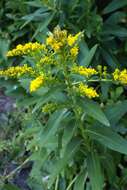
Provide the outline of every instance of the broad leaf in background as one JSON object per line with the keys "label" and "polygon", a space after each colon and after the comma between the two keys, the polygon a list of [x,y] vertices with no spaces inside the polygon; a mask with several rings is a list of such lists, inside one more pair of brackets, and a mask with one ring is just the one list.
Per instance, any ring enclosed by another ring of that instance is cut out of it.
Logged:
{"label": "broad leaf in background", "polygon": [[97,153],[96,152],[92,152],[94,151],[93,149],[91,153],[88,154],[87,159],[87,163],[88,175],[90,179],[91,187],[92,185],[92,190],[103,190],[104,180],[102,170],[101,172],[101,167],[99,157]]}
{"label": "broad leaf in background", "polygon": [[117,124],[120,119],[127,113],[127,100],[123,100],[125,101],[119,102],[116,104],[112,106],[112,105],[107,107],[105,111],[105,113],[107,117],[111,123],[113,125]]}
{"label": "broad leaf in background", "polygon": [[21,190],[21,189],[13,184],[5,184],[3,188],[3,190]]}
{"label": "broad leaf in background", "polygon": [[61,155],[63,158],[63,155],[66,149],[66,147],[71,140],[73,136],[75,131],[76,131],[76,127],[78,126],[76,126],[74,118],[70,118],[70,122],[69,120],[68,125],[67,123],[63,133],[62,140],[62,146]]}
{"label": "broad leaf in background", "polygon": [[106,50],[106,47],[103,47],[103,49],[101,49],[101,51],[103,58],[106,62],[108,65],[108,67],[112,68],[112,70],[113,70],[120,65],[119,64],[119,63],[115,56],[111,53],[113,52],[108,52],[110,51]]}
{"label": "broad leaf in background", "polygon": [[110,128],[97,126],[92,126],[94,127],[89,127],[86,131],[86,132],[90,137],[90,138],[99,142],[103,145],[113,150],[127,155],[127,140],[126,140]]}
{"label": "broad leaf in background", "polygon": [[42,20],[44,21],[38,25],[38,27],[32,37],[33,40],[37,35],[37,34],[42,32],[49,24],[52,20],[55,14],[55,12],[52,12],[47,15],[46,16],[44,15],[45,16]]}
{"label": "broad leaf in background", "polygon": [[65,114],[67,110],[63,109],[65,110],[59,110],[53,113],[50,117],[44,131],[42,132],[40,142],[42,144],[39,144],[43,146],[42,147],[49,141],[50,141],[50,138],[55,135],[55,134],[57,130],[59,126],[60,128],[60,124],[62,120],[63,118],[64,120]]}
{"label": "broad leaf in background", "polygon": [[105,8],[103,11],[103,14],[107,14],[112,12],[116,10],[126,6],[127,4],[127,0],[112,0]]}
{"label": "broad leaf in background", "polygon": [[80,63],[80,65],[82,65],[86,67],[88,67],[90,64],[92,60],[94,55],[95,55],[96,50],[98,46],[99,45],[94,45],[96,46],[92,47],[90,51],[86,54],[85,53],[84,59],[82,56],[82,59]]}
{"label": "broad leaf in background", "polygon": [[62,158],[57,161],[55,165],[54,163],[54,168],[53,168],[51,176],[50,174],[49,185],[49,190],[50,188],[54,182],[54,181],[58,175],[62,170],[63,169],[64,169],[71,159],[72,161],[73,159],[73,158],[79,148],[80,144],[81,144],[81,140],[76,138],[72,139],[71,141],[66,148],[65,154],[64,154]]}
{"label": "broad leaf in background", "polygon": [[84,186],[88,175],[86,170],[82,171],[81,171],[76,180],[74,186],[74,190],[84,190]]}
{"label": "broad leaf in background", "polygon": [[81,101],[81,105],[84,110],[84,112],[96,120],[103,124],[107,126],[110,126],[110,124],[104,113],[101,109],[99,104],[98,103],[91,100],[85,99],[85,101]]}

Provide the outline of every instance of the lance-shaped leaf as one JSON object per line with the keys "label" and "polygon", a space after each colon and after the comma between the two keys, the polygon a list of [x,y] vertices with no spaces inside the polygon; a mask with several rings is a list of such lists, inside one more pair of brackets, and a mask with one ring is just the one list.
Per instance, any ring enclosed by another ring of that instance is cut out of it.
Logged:
{"label": "lance-shaped leaf", "polygon": [[50,142],[50,138],[55,135],[56,132],[58,128],[59,127],[62,120],[65,116],[65,114],[67,110],[63,109],[64,110],[59,110],[53,113],[49,119],[47,124],[45,128],[40,136],[40,140],[39,140],[42,146],[44,146],[49,140]]}
{"label": "lance-shaped leaf", "polygon": [[54,182],[54,181],[58,175],[62,170],[62,169],[66,167],[66,166],[69,162],[69,161],[73,159],[75,154],[79,148],[80,144],[81,144],[81,140],[77,138],[74,138],[68,145],[66,148],[66,150],[62,158],[57,161],[56,160],[56,164],[54,164],[54,168],[53,168],[51,176],[49,180],[49,186],[48,184],[49,189],[50,189],[52,185]]}
{"label": "lance-shaped leaf", "polygon": [[115,151],[125,154],[127,154],[127,140],[126,140],[110,128],[95,126],[93,126],[89,128],[86,130],[87,134],[91,137],[90,138],[95,140],[99,142],[105,146]]}
{"label": "lance-shaped leaf", "polygon": [[82,58],[82,62],[81,60],[80,64],[86,67],[88,67],[90,64],[93,58],[96,51],[98,45],[96,43],[96,45],[92,47],[90,51],[86,54],[84,58]]}
{"label": "lance-shaped leaf", "polygon": [[90,116],[96,120],[97,120],[103,124],[107,126],[110,126],[110,124],[104,113],[100,107],[100,105],[98,103],[91,100],[85,99],[85,101],[81,101],[81,105],[84,109],[85,112]]}
{"label": "lance-shaped leaf", "polygon": [[103,186],[104,182],[103,174],[101,170],[100,162],[98,154],[94,152],[92,152],[88,154],[87,160],[87,164],[88,174],[90,179],[91,187],[92,185],[92,190],[103,190]]}
{"label": "lance-shaped leaf", "polygon": [[77,178],[75,182],[74,189],[75,190],[84,190],[84,186],[87,178],[87,174],[88,175],[86,170],[85,170],[81,172],[80,173]]}
{"label": "lance-shaped leaf", "polygon": [[112,1],[107,5],[103,11],[103,14],[106,14],[114,11],[123,7],[127,5],[127,0],[114,0]]}

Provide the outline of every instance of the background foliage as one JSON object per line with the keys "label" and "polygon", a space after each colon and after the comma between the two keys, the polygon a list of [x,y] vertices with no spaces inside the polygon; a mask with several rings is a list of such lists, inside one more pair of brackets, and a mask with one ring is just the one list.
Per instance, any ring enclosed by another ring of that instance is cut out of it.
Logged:
{"label": "background foliage", "polygon": [[[24,43],[30,41],[37,41],[41,42],[45,39],[47,32],[51,31],[56,25],[60,25],[62,29],[65,28],[72,33],[80,31],[84,31],[85,36],[80,45],[80,50],[79,63],[89,67],[89,63],[93,66],[102,65],[108,66],[108,71],[111,72],[117,67],[122,68],[127,68],[127,0],[112,0],[107,1],[101,0],[69,0],[51,0],[47,1],[43,0],[28,1],[24,0],[7,0],[9,1],[1,0],[0,3],[0,27],[0,67],[4,68],[9,64],[19,64],[17,59],[8,60],[6,57],[7,50],[20,43]],[[88,133],[93,139],[98,151],[94,151],[89,155],[85,161],[81,158],[77,158],[78,162],[83,164],[78,167],[84,167],[88,164],[88,171],[92,181],[92,188],[96,190],[102,181],[101,176],[100,162],[105,174],[105,189],[112,190],[125,190],[127,187],[127,168],[126,170],[127,158],[122,153],[126,154],[126,141],[122,143],[118,133],[126,139],[127,124],[126,115],[127,109],[126,92],[126,88],[119,86],[115,89],[112,86],[101,83],[101,89],[102,95],[99,100],[98,103],[102,108],[111,125],[112,130],[116,132],[114,136],[109,128],[103,126],[101,129],[97,126],[92,128]],[[1,139],[0,146],[1,156],[4,161],[5,167],[4,169],[1,163],[1,174],[3,174],[8,164],[19,166],[30,155],[29,150],[26,150],[26,144],[20,152],[19,147],[22,146],[23,142],[27,143],[32,136],[40,130],[40,121],[42,121],[41,116],[37,117],[35,113],[38,107],[38,103],[34,108],[31,104],[35,101],[33,99],[29,101],[30,108],[22,111],[19,110],[19,117],[15,113],[8,117],[10,122],[6,120],[4,127],[6,130],[0,125],[3,134]],[[31,174],[32,177],[27,182],[32,190],[37,189],[42,189],[40,182],[42,175],[48,170],[49,174],[52,171],[54,162],[52,161],[45,164],[44,171],[39,172],[42,164],[41,155],[45,152],[38,152],[38,155],[33,155],[35,167],[33,167]],[[22,88],[17,90],[14,85],[14,81],[1,81],[0,82],[1,87],[6,87],[5,94],[20,98],[26,96]],[[84,169],[76,178],[74,189],[82,190],[85,182],[85,189],[90,190],[91,188],[90,182],[87,177],[87,173]],[[70,168],[65,169],[68,171],[67,182],[64,177],[60,179],[60,190],[65,190],[67,186],[68,181],[73,181],[73,176],[70,174],[76,171],[78,175],[78,170],[73,163],[70,163]],[[16,180],[8,180],[9,184],[4,185],[5,190],[17,188],[19,187],[13,186],[14,183],[23,188]],[[97,109],[93,103],[90,110],[90,105],[85,105],[85,109],[92,115],[94,115]],[[65,133],[65,142],[69,141],[69,140],[73,126],[70,125]],[[70,151],[76,142],[71,142],[64,155],[72,154]],[[99,142],[111,149],[108,150],[96,142],[97,138]],[[51,148],[56,145],[52,142],[47,145]],[[66,164],[68,157],[64,161],[60,160],[61,164]],[[30,170],[31,166],[31,162],[26,168]],[[22,84],[26,89],[26,80]],[[25,106],[26,101],[22,102],[22,106]],[[33,109],[33,115],[29,114]],[[13,166],[10,170],[15,169],[15,166]],[[25,183],[24,188],[28,188]],[[112,151],[112,149],[117,151],[119,152]],[[44,183],[44,190],[46,188]],[[101,119],[99,114],[98,118]]]}

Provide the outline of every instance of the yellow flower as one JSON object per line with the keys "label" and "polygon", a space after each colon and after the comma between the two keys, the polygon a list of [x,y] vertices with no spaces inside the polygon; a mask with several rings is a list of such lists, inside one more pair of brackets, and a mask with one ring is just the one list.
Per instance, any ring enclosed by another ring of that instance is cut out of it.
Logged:
{"label": "yellow flower", "polygon": [[114,74],[113,72],[113,77],[115,81],[118,81],[123,84],[127,85],[127,69],[125,69],[121,71],[119,69],[115,69]]}
{"label": "yellow flower", "polygon": [[78,51],[79,51],[78,47],[74,47],[70,49],[70,52],[72,57],[76,57],[78,55]]}
{"label": "yellow flower", "polygon": [[78,88],[78,92],[82,95],[87,97],[91,99],[92,98],[99,97],[99,95],[93,87],[87,87],[89,86],[82,84],[84,83],[80,83],[79,87]]}
{"label": "yellow flower", "polygon": [[31,81],[30,86],[30,92],[33,92],[37,90],[44,82],[44,77],[42,76],[40,76]]}
{"label": "yellow flower", "polygon": [[119,71],[119,69],[115,69],[114,74],[113,72],[113,77],[115,81],[119,80],[120,69]]}
{"label": "yellow flower", "polygon": [[41,57],[40,63],[45,64],[49,64],[52,60],[50,57],[46,56],[45,55],[42,59]]}
{"label": "yellow flower", "polygon": [[49,36],[46,41],[46,44],[50,46],[51,46],[51,47],[54,51],[58,51],[63,45],[63,43],[55,39],[53,35],[51,36]]}
{"label": "yellow flower", "polygon": [[60,42],[54,42],[52,45],[52,49],[53,47],[54,51],[58,51],[62,46],[62,43]]}
{"label": "yellow flower", "polygon": [[77,41],[81,33],[82,32],[77,33],[76,35],[72,35],[70,34],[67,39],[67,42],[69,46],[73,46]]}
{"label": "yellow flower", "polygon": [[[66,30],[62,30],[58,27],[57,26],[54,30],[52,35],[51,35],[47,38],[46,43],[47,45],[51,46],[51,48],[55,51],[57,51],[61,49],[59,48],[66,46],[66,45],[73,46],[77,41],[81,33],[80,31],[79,33],[75,35],[71,35],[67,36],[67,32]],[[74,49],[71,49],[72,54],[75,56],[76,56],[78,52],[78,48],[75,47]]]}
{"label": "yellow flower", "polygon": [[7,57],[9,57],[21,55],[25,55],[30,53],[36,51],[46,50],[46,46],[43,44],[41,44],[37,42],[34,43],[30,42],[28,43],[27,43],[23,45],[20,44],[16,46],[16,48],[11,50],[7,52]]}
{"label": "yellow flower", "polygon": [[46,44],[49,45],[50,45],[54,42],[53,35],[49,36],[46,40]]}
{"label": "yellow flower", "polygon": [[35,73],[35,72],[32,67],[28,67],[26,64],[22,66],[19,66],[11,67],[5,70],[1,70],[0,72],[0,76],[8,77],[13,78],[21,77],[21,76],[25,74],[29,74],[34,75]]}
{"label": "yellow flower", "polygon": [[86,77],[90,77],[92,75],[97,74],[97,71],[93,68],[88,68],[81,66],[75,66],[72,68],[72,72],[77,73]]}

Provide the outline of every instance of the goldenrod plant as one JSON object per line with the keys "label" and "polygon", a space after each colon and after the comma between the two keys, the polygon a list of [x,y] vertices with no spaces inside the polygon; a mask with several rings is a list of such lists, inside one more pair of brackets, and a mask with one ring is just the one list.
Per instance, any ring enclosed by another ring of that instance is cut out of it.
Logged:
{"label": "goldenrod plant", "polygon": [[[25,61],[18,62],[18,66],[11,66],[6,69],[0,70],[0,78],[7,81],[13,81],[15,88],[12,89],[13,94],[19,92],[17,98],[17,106],[23,106],[31,112],[31,127],[26,127],[23,132],[18,136],[18,140],[24,143],[25,147],[29,154],[22,162],[20,166],[9,174],[2,176],[3,187],[4,189],[4,182],[11,178],[27,163],[33,161],[32,169],[29,175],[28,183],[32,190],[42,189],[45,190],[83,190],[85,189],[100,190],[106,189],[110,185],[116,189],[119,189],[121,183],[115,178],[116,167],[114,162],[120,163],[112,156],[115,154],[121,156],[121,153],[127,155],[127,141],[114,129],[114,125],[118,123],[121,118],[126,112],[125,106],[127,102],[117,102],[119,95],[116,99],[110,98],[105,102],[105,96],[114,96],[109,94],[112,87],[112,92],[124,87],[127,83],[127,69],[121,71],[117,69],[112,72],[108,72],[108,68],[100,65],[94,67],[83,65],[79,65],[79,56],[80,49],[79,44],[83,37],[83,32],[79,32],[75,34],[69,34],[66,30],[62,30],[57,26],[53,31],[49,33],[44,43],[32,42],[18,45],[7,53],[8,58],[17,57],[22,57]],[[118,114],[119,108],[124,108],[121,116]],[[109,175],[110,169],[112,173]]]}

